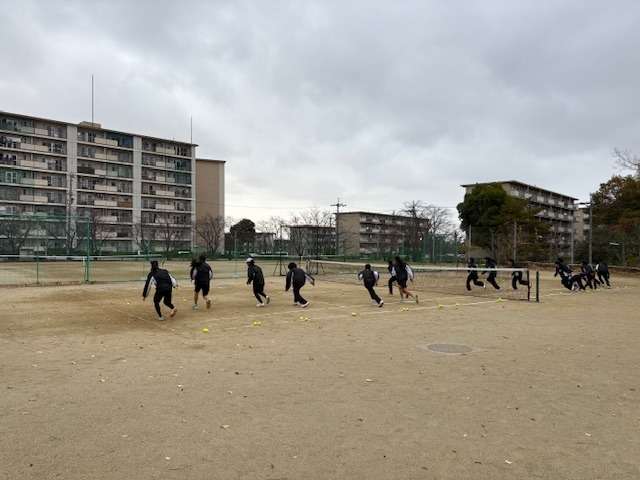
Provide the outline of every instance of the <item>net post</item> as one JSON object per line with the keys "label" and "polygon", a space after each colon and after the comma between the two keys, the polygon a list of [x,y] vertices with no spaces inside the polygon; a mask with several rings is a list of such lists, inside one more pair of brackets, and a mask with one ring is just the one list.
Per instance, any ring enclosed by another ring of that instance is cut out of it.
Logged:
{"label": "net post", "polygon": [[40,285],[39,278],[39,258],[36,254],[35,261],[36,259],[36,284]]}
{"label": "net post", "polygon": [[539,290],[540,278],[539,271],[536,271],[536,302],[539,303],[540,301],[540,295]]}
{"label": "net post", "polygon": [[531,288],[530,275],[530,271],[527,267],[526,275],[527,285],[527,301],[531,301]]}

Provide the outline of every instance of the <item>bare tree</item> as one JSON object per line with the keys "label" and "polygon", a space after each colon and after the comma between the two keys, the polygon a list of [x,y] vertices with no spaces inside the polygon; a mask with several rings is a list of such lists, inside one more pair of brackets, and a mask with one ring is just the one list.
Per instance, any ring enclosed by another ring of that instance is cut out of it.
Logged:
{"label": "bare tree", "polygon": [[421,250],[421,242],[429,229],[429,220],[428,220],[426,207],[423,202],[414,200],[409,202],[404,203],[403,213],[409,217],[406,227],[405,234],[405,238],[413,257],[416,258]]}
{"label": "bare tree", "polygon": [[162,243],[164,253],[167,254],[175,247],[176,243],[180,238],[181,230],[171,223],[171,219],[168,217],[160,217],[158,220],[159,227],[156,231],[157,235]]}
{"label": "bare tree", "polygon": [[630,170],[634,171],[634,175],[638,178],[640,178],[640,157],[629,150],[622,150],[617,148],[613,150],[613,155],[617,165],[621,168],[626,170]]}
{"label": "bare tree", "polygon": [[210,214],[207,214],[206,216],[198,220],[195,227],[196,234],[204,243],[207,253],[214,256],[218,251],[223,240],[225,225],[225,219],[221,216],[214,217]]}
{"label": "bare tree", "polygon": [[7,245],[6,249],[9,254],[18,254],[28,238],[34,226],[34,221],[22,219],[14,216],[8,216],[6,217],[0,217],[0,239],[4,239],[4,243]]}
{"label": "bare tree", "polygon": [[154,238],[153,231],[151,227],[147,226],[141,221],[138,223],[134,224],[133,228],[135,241],[138,247],[138,250],[146,254],[150,253],[152,249],[152,242]]}
{"label": "bare tree", "polygon": [[429,221],[428,226],[431,236],[431,261],[435,263],[435,258],[436,236],[444,234],[452,225],[448,210],[445,208],[436,206],[431,204],[424,207],[423,214]]}

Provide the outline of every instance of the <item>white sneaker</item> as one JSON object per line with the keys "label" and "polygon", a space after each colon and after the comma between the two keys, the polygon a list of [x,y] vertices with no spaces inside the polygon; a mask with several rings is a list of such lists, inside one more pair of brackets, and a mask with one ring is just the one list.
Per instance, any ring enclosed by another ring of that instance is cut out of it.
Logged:
{"label": "white sneaker", "polygon": [[258,303],[257,302],[256,307],[263,307],[266,305],[263,303]]}
{"label": "white sneaker", "polygon": [[195,304],[192,306],[192,310],[198,310],[198,306],[199,305]]}
{"label": "white sneaker", "polygon": [[301,305],[303,309],[304,308],[307,308],[309,306],[310,302],[308,300],[307,303]]}
{"label": "white sneaker", "polygon": [[294,301],[293,306],[299,306],[300,305],[299,302],[295,302]]}
{"label": "white sneaker", "polygon": [[379,308],[383,307],[384,303],[384,302],[382,299],[378,305],[378,309]]}
{"label": "white sneaker", "polygon": [[158,317],[159,322],[160,321],[164,321],[165,320],[164,317],[160,316],[161,317]]}
{"label": "white sneaker", "polygon": [[268,305],[270,302],[270,297],[268,296],[266,296],[266,304]]}

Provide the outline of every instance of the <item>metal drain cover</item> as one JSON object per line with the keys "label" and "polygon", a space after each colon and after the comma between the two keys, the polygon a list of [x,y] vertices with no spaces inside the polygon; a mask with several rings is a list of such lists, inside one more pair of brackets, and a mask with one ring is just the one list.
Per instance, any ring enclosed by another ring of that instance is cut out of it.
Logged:
{"label": "metal drain cover", "polygon": [[468,353],[472,352],[472,348],[465,345],[453,344],[431,344],[429,345],[420,345],[417,347],[423,350],[427,350],[439,353],[456,354],[461,354]]}

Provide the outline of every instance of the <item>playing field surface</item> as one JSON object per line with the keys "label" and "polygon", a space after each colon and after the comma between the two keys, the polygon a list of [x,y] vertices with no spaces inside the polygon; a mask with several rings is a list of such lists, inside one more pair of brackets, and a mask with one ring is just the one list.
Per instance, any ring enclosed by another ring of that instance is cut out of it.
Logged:
{"label": "playing field surface", "polygon": [[613,289],[567,294],[546,273],[542,280],[541,303],[496,300],[493,296],[456,296],[421,290],[419,304],[403,303],[379,288],[386,305],[381,309],[371,305],[363,287],[321,281],[302,290],[312,304],[306,311],[293,306],[280,278],[266,278],[272,304],[259,310],[243,279],[223,279],[214,283],[212,310],[191,311],[192,289],[185,283],[173,293],[179,314],[163,323],[156,321],[151,302],[142,303],[140,282],[48,287],[0,287],[0,478],[5,479],[496,479],[640,479],[640,313],[639,278],[613,278]]}

